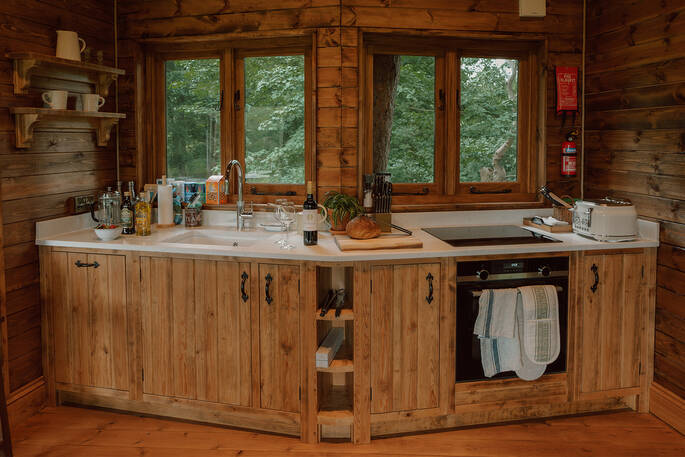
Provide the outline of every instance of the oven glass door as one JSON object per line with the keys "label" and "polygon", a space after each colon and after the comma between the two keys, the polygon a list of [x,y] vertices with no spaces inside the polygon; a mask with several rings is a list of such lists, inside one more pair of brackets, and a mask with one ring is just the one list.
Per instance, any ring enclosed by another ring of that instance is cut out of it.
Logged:
{"label": "oven glass door", "polygon": [[558,292],[559,304],[560,346],[560,354],[556,361],[548,365],[545,374],[566,372],[567,354],[568,286],[568,278],[554,278],[546,279],[540,278],[539,280],[495,281],[489,282],[459,283],[457,289],[457,317],[456,382],[474,381],[501,378],[511,378],[517,376],[513,371],[500,373],[490,378],[485,377],[481,364],[480,345],[478,337],[473,334],[474,325],[478,314],[478,303],[479,297],[474,297],[473,292],[489,288],[514,288],[526,285],[536,285],[549,284],[561,287],[562,291]]}

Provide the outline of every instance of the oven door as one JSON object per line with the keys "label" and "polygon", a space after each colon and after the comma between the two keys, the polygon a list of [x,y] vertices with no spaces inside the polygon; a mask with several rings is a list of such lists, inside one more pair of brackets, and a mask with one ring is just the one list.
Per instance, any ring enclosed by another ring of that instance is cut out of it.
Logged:
{"label": "oven door", "polygon": [[456,382],[476,381],[499,378],[511,378],[517,376],[513,371],[500,373],[490,378],[485,377],[481,363],[480,344],[478,337],[473,333],[474,325],[478,314],[479,304],[479,293],[484,289],[513,288],[525,286],[550,284],[558,287],[560,338],[560,353],[558,359],[547,366],[545,374],[566,372],[567,354],[568,291],[568,278],[546,278],[510,281],[498,281],[458,283],[457,289],[456,358]]}

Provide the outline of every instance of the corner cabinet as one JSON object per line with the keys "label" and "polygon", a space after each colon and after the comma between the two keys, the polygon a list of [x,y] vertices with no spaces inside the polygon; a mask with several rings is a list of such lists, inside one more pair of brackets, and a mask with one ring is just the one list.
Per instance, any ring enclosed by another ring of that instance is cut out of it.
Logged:
{"label": "corner cabinet", "polygon": [[52,350],[48,352],[54,372],[54,380],[58,389],[62,386],[86,386],[112,390],[127,391],[129,387],[127,333],[127,302],[126,257],[122,255],[90,254],[78,252],[52,252],[47,259],[42,259],[45,278],[43,285],[46,299],[44,312],[50,323],[49,328],[53,338],[51,342]]}
{"label": "corner cabinet", "polygon": [[[447,262],[433,261],[434,262],[372,266],[370,272],[370,351],[371,414],[376,414],[435,409],[449,401],[445,392],[441,393],[441,379],[449,379],[450,360],[446,355],[452,325],[448,323],[449,304],[454,301],[444,298],[444,289],[447,285]],[[446,323],[445,329],[440,327]]]}
{"label": "corner cabinet", "polygon": [[606,251],[598,253],[587,252],[578,254],[577,267],[577,315],[575,357],[576,375],[576,391],[578,399],[590,399],[614,396],[645,395],[651,375],[651,358],[654,318],[653,302],[654,286],[654,250],[635,250],[630,252]]}
{"label": "corner cabinet", "polygon": [[167,257],[140,257],[141,286],[143,393],[154,395],[246,406],[251,406],[251,301],[249,296],[250,264],[226,261],[201,260]]}

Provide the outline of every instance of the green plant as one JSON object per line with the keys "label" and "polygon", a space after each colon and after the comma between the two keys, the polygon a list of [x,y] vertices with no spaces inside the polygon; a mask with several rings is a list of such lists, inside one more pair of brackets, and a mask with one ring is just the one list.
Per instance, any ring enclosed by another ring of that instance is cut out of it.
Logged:
{"label": "green plant", "polygon": [[338,224],[342,223],[343,219],[348,216],[351,219],[363,213],[364,211],[355,197],[350,196],[336,191],[328,191],[324,200],[323,206],[328,209],[333,223]]}

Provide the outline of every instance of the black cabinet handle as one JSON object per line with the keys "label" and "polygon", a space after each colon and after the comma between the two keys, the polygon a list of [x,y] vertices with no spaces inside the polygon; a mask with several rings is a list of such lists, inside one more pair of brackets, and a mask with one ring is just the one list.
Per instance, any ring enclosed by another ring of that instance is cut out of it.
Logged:
{"label": "black cabinet handle", "polygon": [[240,288],[241,292],[241,297],[244,302],[248,302],[247,301],[249,297],[246,292],[245,289],[246,280],[248,279],[248,276],[246,272],[243,272],[241,276],[241,284]]}
{"label": "black cabinet handle", "polygon": [[591,285],[590,289],[594,294],[597,290],[599,281],[598,268],[596,264],[592,264],[591,270],[594,274],[594,282],[592,286]]}
{"label": "black cabinet handle", "polygon": [[472,194],[501,194],[510,193],[513,191],[510,189],[495,190],[487,191],[483,191],[478,189],[474,186],[471,186],[468,191]]}
{"label": "black cabinet handle", "polygon": [[265,277],[266,282],[265,285],[265,297],[267,304],[271,304],[273,300],[273,298],[270,294],[270,286],[273,279],[270,273],[268,273]]}
{"label": "black cabinet handle", "polygon": [[433,291],[434,293],[433,284],[433,280],[434,278],[430,272],[426,277],[426,279],[428,283],[428,287],[429,291],[428,296],[426,296],[426,300],[428,304],[432,303],[433,299]]}
{"label": "black cabinet handle", "polygon": [[97,268],[99,267],[99,263],[96,261],[92,263],[83,263],[79,260],[78,259],[75,263],[76,266],[80,268],[85,268],[92,267]]}

